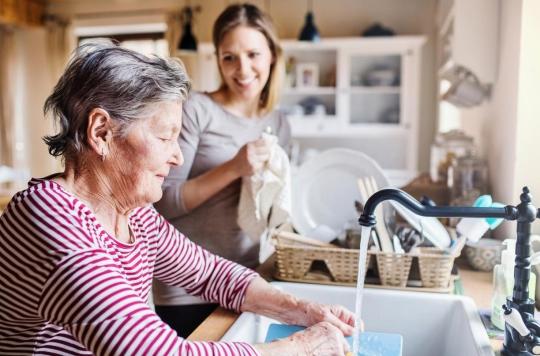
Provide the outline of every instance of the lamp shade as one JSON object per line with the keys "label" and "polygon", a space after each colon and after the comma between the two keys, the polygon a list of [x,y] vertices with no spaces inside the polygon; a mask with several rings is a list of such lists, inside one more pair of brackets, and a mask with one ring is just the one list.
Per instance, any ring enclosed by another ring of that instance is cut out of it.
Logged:
{"label": "lamp shade", "polygon": [[197,51],[197,41],[192,31],[192,26],[193,12],[192,8],[188,6],[184,8],[182,12],[183,20],[183,33],[179,41],[178,45],[178,49],[182,50],[186,50]]}
{"label": "lamp shade", "polygon": [[196,51],[197,49],[197,41],[193,34],[191,26],[191,22],[189,22],[184,25],[183,32],[178,45],[178,49],[183,50],[191,50]]}
{"label": "lamp shade", "polygon": [[315,25],[314,20],[314,16],[312,12],[308,11],[305,17],[305,22],[303,28],[302,28],[299,36],[299,40],[304,41],[309,41],[316,42],[320,40],[320,36],[317,28]]}

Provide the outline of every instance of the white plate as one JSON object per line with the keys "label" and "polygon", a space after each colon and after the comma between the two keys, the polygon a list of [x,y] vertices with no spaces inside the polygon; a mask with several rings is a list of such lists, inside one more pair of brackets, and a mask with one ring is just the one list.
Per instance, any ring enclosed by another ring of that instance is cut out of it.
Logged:
{"label": "white plate", "polygon": [[422,234],[436,246],[442,249],[449,247],[451,242],[450,235],[439,220],[433,217],[423,217],[416,214],[404,207],[399,203],[392,200],[391,203],[398,213],[416,230],[424,233]]}
{"label": "white plate", "polygon": [[388,180],[379,165],[372,159],[362,152],[340,148],[325,151],[311,158],[299,167],[292,183],[292,220],[294,228],[302,235],[316,237],[312,234],[318,226],[325,225],[337,233],[341,232],[349,221],[355,221],[359,217],[354,206],[355,200],[365,203],[358,192],[357,178],[370,176],[374,177],[379,189],[388,186]]}

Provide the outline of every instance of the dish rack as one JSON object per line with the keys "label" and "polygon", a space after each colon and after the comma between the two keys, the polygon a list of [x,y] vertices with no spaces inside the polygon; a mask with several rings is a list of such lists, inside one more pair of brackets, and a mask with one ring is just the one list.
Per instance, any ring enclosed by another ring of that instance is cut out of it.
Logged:
{"label": "dish rack", "polygon": [[[272,236],[276,249],[276,261],[274,278],[286,281],[355,286],[357,281],[359,250],[342,248],[307,238],[289,232],[277,231]],[[417,248],[414,253],[400,254],[392,252],[368,251],[366,266],[366,271],[370,268],[378,270],[378,280],[374,278],[366,278],[365,283],[366,287],[448,293],[453,291],[453,279],[451,272],[455,258],[459,255],[460,251],[454,251],[452,255],[434,247]]]}

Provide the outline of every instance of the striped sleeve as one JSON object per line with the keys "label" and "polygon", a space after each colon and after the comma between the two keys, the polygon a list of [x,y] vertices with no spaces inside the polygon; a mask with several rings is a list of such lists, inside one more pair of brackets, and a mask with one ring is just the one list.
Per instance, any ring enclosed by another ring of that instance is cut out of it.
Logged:
{"label": "striped sleeve", "polygon": [[113,260],[104,252],[97,249],[72,254],[63,258],[44,286],[38,312],[40,316],[67,331],[78,341],[95,355],[251,355],[259,355],[253,347],[245,343],[223,342],[190,342],[178,337],[174,331],[160,320],[157,316],[126,282]]}
{"label": "striped sleeve", "polygon": [[[0,354],[19,354],[68,355],[173,355],[199,356],[222,355],[258,355],[257,351],[248,343],[222,342],[191,342],[181,338],[150,309],[136,287],[150,283],[151,273],[146,276],[135,285],[131,284],[122,257],[119,252],[105,244],[97,242],[94,228],[86,213],[75,206],[79,203],[65,192],[48,187],[48,182],[16,201],[0,218],[0,345]],[[130,264],[150,267],[153,263],[147,258],[149,246],[141,240]]]}
{"label": "striped sleeve", "polygon": [[240,312],[248,285],[258,274],[251,270],[238,264],[210,253],[189,240],[158,214],[159,229],[158,240],[158,251],[154,273],[154,277],[166,284],[185,288],[190,294],[200,296],[208,301],[217,302],[224,307]]}

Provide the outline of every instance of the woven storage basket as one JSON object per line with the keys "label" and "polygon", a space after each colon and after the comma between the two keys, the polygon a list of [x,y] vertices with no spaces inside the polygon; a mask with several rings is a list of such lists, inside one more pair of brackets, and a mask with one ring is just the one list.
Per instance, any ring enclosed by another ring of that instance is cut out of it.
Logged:
{"label": "woven storage basket", "polygon": [[443,288],[448,286],[455,257],[455,255],[445,254],[443,251],[436,248],[418,248],[418,260],[422,285],[429,288]]}
{"label": "woven storage basket", "polygon": [[[337,283],[357,283],[357,269],[359,254],[359,250],[317,246],[313,245],[308,242],[303,242],[287,237],[291,233],[283,234],[278,233],[273,237],[276,241],[276,277],[279,279],[289,280],[308,281],[314,278],[310,278],[309,273],[314,263],[320,261],[324,263],[329,272],[331,281]],[[366,272],[368,268],[370,260],[370,255],[368,254],[366,262]]]}
{"label": "woven storage basket", "polygon": [[[340,248],[288,232],[278,232],[274,233],[273,237],[276,248],[276,268],[274,276],[278,279],[282,280],[314,283],[355,285],[357,281],[357,271],[359,250]],[[381,285],[393,289],[402,289],[421,290],[446,293],[451,292],[451,271],[454,260],[459,254],[459,249],[452,254],[447,254],[436,248],[419,248],[411,254],[399,254],[388,252],[380,252],[368,251],[366,266],[366,271],[370,264],[371,256],[375,256]],[[422,287],[407,287],[412,261],[417,257]],[[323,274],[312,273],[314,264],[325,265]]]}
{"label": "woven storage basket", "polygon": [[382,285],[402,287],[406,287],[413,257],[411,254],[401,254],[382,252],[376,252],[377,267],[379,272],[379,277]]}

